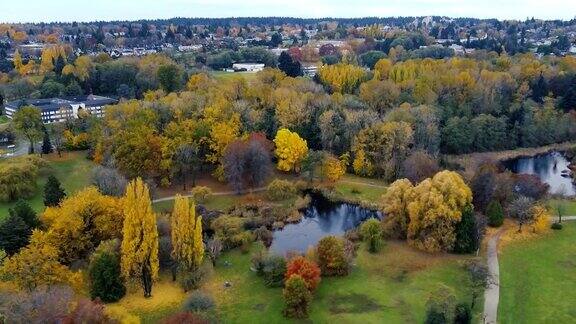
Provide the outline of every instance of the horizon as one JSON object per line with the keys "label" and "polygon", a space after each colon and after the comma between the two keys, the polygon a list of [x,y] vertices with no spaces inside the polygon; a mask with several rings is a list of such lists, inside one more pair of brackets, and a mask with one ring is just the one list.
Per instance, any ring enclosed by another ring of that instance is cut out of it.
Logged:
{"label": "horizon", "polygon": [[71,0],[61,0],[49,3],[38,0],[32,0],[27,2],[13,4],[0,12],[0,22],[10,24],[43,23],[61,23],[84,22],[159,20],[178,18],[204,18],[217,19],[267,17],[284,17],[310,19],[349,19],[369,17],[387,18],[394,17],[417,17],[438,16],[452,18],[463,18],[513,20],[521,21],[532,18],[544,20],[571,20],[576,18],[576,2],[567,3],[563,0],[552,0],[545,2],[531,0],[527,1],[513,0],[503,4],[495,0],[477,1],[439,0],[434,1],[426,0],[392,0],[385,4],[372,0],[361,1],[352,8],[344,1],[339,0],[335,1],[321,0],[310,3],[304,0],[295,0],[283,6],[281,11],[272,3],[262,0],[251,1],[248,5],[234,2],[230,0],[168,0],[161,4],[153,0],[142,0],[137,5],[127,0],[103,0],[78,6]]}

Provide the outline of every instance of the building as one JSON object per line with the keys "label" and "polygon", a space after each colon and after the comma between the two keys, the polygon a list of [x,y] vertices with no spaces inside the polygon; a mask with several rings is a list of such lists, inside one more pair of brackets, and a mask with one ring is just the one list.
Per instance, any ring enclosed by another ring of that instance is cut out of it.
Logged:
{"label": "building", "polygon": [[16,111],[24,106],[33,106],[41,109],[42,121],[46,124],[64,121],[71,118],[78,118],[79,114],[83,111],[87,113],[101,118],[104,114],[105,106],[109,105],[116,104],[117,100],[107,97],[92,95],[86,96],[82,96],[70,98],[31,99],[23,100],[18,100],[6,103],[4,108],[6,116],[11,119]]}
{"label": "building", "polygon": [[265,66],[265,64],[261,63],[234,63],[232,67],[233,70],[237,72],[247,71],[248,72],[258,72],[263,70]]}

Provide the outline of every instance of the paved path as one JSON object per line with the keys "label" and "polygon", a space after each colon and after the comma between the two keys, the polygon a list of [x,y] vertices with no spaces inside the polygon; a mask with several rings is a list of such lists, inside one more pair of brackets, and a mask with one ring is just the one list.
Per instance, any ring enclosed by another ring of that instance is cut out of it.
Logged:
{"label": "paved path", "polygon": [[501,236],[504,233],[505,229],[501,229],[491,237],[488,243],[487,259],[488,271],[488,285],[485,291],[484,316],[484,323],[489,324],[493,324],[497,322],[497,313],[499,301],[499,274],[498,251],[498,243]]}

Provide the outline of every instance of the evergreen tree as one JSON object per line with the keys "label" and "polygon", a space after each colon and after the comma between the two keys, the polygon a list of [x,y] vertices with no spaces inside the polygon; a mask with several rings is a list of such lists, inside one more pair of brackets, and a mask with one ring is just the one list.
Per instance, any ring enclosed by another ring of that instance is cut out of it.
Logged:
{"label": "evergreen tree", "polygon": [[0,250],[4,250],[9,256],[13,255],[18,252],[21,248],[26,246],[29,242],[31,231],[30,227],[19,217],[15,213],[10,213],[7,219],[4,220],[0,225]]}
{"label": "evergreen tree", "polygon": [[125,295],[126,289],[123,281],[121,277],[121,270],[118,256],[110,252],[103,252],[98,254],[94,255],[89,267],[90,287],[90,294],[92,299],[98,298],[104,302],[115,302],[121,299]]}
{"label": "evergreen tree", "polygon": [[25,200],[19,200],[14,206],[13,208],[9,209],[9,214],[14,215],[18,217],[24,221],[27,225],[29,227],[32,229],[36,228],[40,226],[40,222],[35,211],[31,207]]}
{"label": "evergreen tree", "polygon": [[503,209],[501,205],[498,201],[495,200],[490,202],[486,210],[486,214],[488,218],[488,225],[492,227],[498,227],[502,225],[503,223],[504,217],[504,213]]}
{"label": "evergreen tree", "polygon": [[463,210],[462,215],[460,222],[456,225],[455,229],[456,239],[454,247],[454,253],[471,253],[477,250],[479,246],[476,233],[477,229],[476,222],[474,215],[473,206],[468,206]]}
{"label": "evergreen tree", "polygon": [[121,246],[121,268],[122,274],[125,279],[134,278],[140,280],[143,288],[145,297],[151,297],[153,281],[157,278],[159,269],[158,248],[158,234],[156,220],[156,216],[153,211],[148,187],[141,178],[137,178],[128,184],[124,200],[124,213],[125,217],[123,227],[123,238]]}
{"label": "evergreen tree", "polygon": [[278,60],[278,68],[288,75],[288,76],[293,77],[301,76],[302,74],[301,66],[300,62],[293,60],[293,58],[286,52],[282,52]]}
{"label": "evergreen tree", "polygon": [[44,206],[51,207],[58,206],[61,201],[67,196],[59,181],[55,176],[51,175],[48,178],[47,182],[44,187]]}
{"label": "evergreen tree", "polygon": [[533,85],[532,90],[532,97],[534,101],[541,103],[543,103],[543,99],[548,95],[548,87],[547,83],[541,72],[540,76],[535,84]]}
{"label": "evergreen tree", "polygon": [[42,148],[41,147],[42,154],[49,154],[53,152],[53,148],[51,142],[48,131],[44,127],[44,135],[43,139]]}

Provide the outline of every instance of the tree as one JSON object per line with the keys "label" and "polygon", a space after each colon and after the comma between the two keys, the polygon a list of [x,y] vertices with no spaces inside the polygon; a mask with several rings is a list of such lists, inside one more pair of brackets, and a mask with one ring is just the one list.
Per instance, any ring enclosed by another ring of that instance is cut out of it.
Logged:
{"label": "tree", "polygon": [[206,244],[206,253],[211,262],[214,268],[216,265],[216,261],[220,255],[223,248],[222,242],[220,239],[216,238],[211,238]]}
{"label": "tree", "polygon": [[43,133],[44,132],[43,142],[42,145],[41,150],[42,154],[49,154],[53,152],[53,149],[48,132],[44,127]]}
{"label": "tree", "polygon": [[272,171],[271,160],[271,150],[272,144],[260,133],[252,133],[248,139],[242,140],[238,139],[228,145],[224,154],[223,163],[224,173],[227,181],[231,183],[238,194],[247,186],[254,188],[262,186],[270,175]]}
{"label": "tree", "polygon": [[112,167],[96,166],[92,171],[91,182],[102,194],[110,196],[119,197],[123,196],[128,182],[126,178],[116,169]]}
{"label": "tree", "polygon": [[[178,147],[174,159],[174,163],[182,182],[183,186],[183,190],[186,190],[186,178],[187,174],[194,171],[198,169],[202,162],[200,158],[200,149],[198,145],[193,145],[185,144]],[[194,172],[193,181],[193,185],[195,185],[195,172]]]}
{"label": "tree", "polygon": [[115,302],[121,299],[126,294],[126,289],[121,276],[121,272],[119,256],[111,251],[103,251],[93,255],[89,268],[90,286],[90,295],[93,300],[97,298],[106,303]]}
{"label": "tree", "polygon": [[282,52],[278,60],[278,68],[289,76],[292,77],[297,77],[302,75],[301,65],[300,62],[293,60],[289,53],[285,52]]}
{"label": "tree", "polygon": [[380,222],[376,219],[373,218],[366,221],[361,225],[360,230],[360,234],[362,238],[366,243],[368,247],[369,252],[374,253],[378,251],[381,247],[383,240],[382,236],[383,236],[382,226]]}
{"label": "tree", "polygon": [[36,213],[28,203],[27,201],[23,200],[18,200],[13,208],[9,209],[9,215],[14,215],[18,217],[23,220],[30,229],[34,229],[40,226],[40,221]]}
{"label": "tree", "polygon": [[431,179],[426,179],[414,188],[414,200],[409,203],[408,208],[410,219],[408,227],[408,243],[416,248],[430,252],[449,251],[453,249],[456,240],[455,225],[461,220],[462,212],[466,206],[470,205],[472,201],[472,196],[471,191],[462,178],[458,173],[450,171],[442,171],[437,174]]}
{"label": "tree", "polygon": [[32,154],[34,153],[34,146],[36,141],[41,138],[43,125],[41,117],[41,113],[40,109],[33,106],[24,106],[19,109],[14,115],[13,120],[14,125],[17,131],[18,131],[24,136],[28,139],[30,147],[29,148],[29,153]]}
{"label": "tree", "polygon": [[499,201],[495,200],[494,200],[489,203],[489,204],[486,210],[486,214],[488,218],[488,225],[492,227],[499,227],[503,224],[504,218],[504,211]]}
{"label": "tree", "polygon": [[468,206],[463,209],[460,222],[456,224],[455,229],[455,240],[453,252],[462,254],[471,253],[475,251],[479,248],[480,242],[477,240],[478,236],[476,233],[478,231],[476,221],[474,214],[473,206]]}
{"label": "tree", "polygon": [[44,188],[44,206],[51,207],[58,206],[62,200],[67,196],[59,181],[54,175],[50,175],[48,178]]}
{"label": "tree", "polygon": [[534,204],[533,199],[524,196],[520,196],[512,201],[508,207],[508,214],[513,218],[517,220],[519,227],[517,232],[522,232],[522,227],[523,225],[531,222],[533,218],[532,208]]}
{"label": "tree", "polygon": [[304,279],[298,275],[294,275],[287,279],[283,293],[285,303],[284,316],[291,318],[304,318],[308,316],[309,304],[312,298],[311,292],[310,292]]}
{"label": "tree", "polygon": [[70,284],[77,286],[82,277],[78,274],[71,271],[65,266],[58,262],[58,250],[51,245],[43,243],[41,238],[42,233],[35,231],[32,236],[30,244],[22,249],[16,254],[4,261],[3,265],[0,269],[0,274],[8,278],[21,288],[31,292],[38,287],[44,285],[48,286],[58,284]]}
{"label": "tree", "polygon": [[275,153],[278,158],[278,169],[287,172],[293,170],[299,173],[300,169],[300,165],[302,161],[307,155],[308,149],[306,140],[302,139],[298,134],[287,129],[283,128],[278,131],[274,140],[276,147]]}
{"label": "tree", "polygon": [[288,261],[285,277],[286,280],[290,279],[292,276],[297,275],[301,277],[305,282],[307,287],[311,292],[316,289],[321,280],[321,270],[317,264],[301,256],[297,256]]}
{"label": "tree", "polygon": [[171,218],[171,224],[172,248],[173,246],[172,256],[183,271],[193,271],[197,269],[202,262],[204,254],[204,244],[202,240],[202,219],[200,215],[197,218],[194,201],[191,205],[188,198],[177,195],[174,202],[174,206]]}
{"label": "tree", "polygon": [[24,156],[3,161],[0,164],[0,201],[6,202],[13,201],[20,199],[25,199],[33,196],[36,191],[37,185],[37,178],[39,169],[46,164],[43,160],[34,156]]}
{"label": "tree", "polygon": [[157,278],[159,268],[158,251],[158,233],[156,227],[156,217],[153,211],[148,187],[141,178],[129,182],[124,199],[124,212],[123,237],[121,247],[121,265],[122,273],[124,278],[136,278],[141,281],[145,297],[151,297],[153,281]]}
{"label": "tree", "polygon": [[324,276],[343,276],[348,274],[349,266],[345,253],[343,239],[333,236],[327,236],[320,240],[317,247],[317,254],[319,265]]}
{"label": "tree", "polygon": [[18,216],[14,213],[10,213],[10,215],[0,223],[0,249],[4,250],[10,257],[28,244],[32,231],[30,227]]}
{"label": "tree", "polygon": [[339,180],[346,172],[346,163],[342,160],[335,157],[331,155],[326,155],[323,165],[323,169],[325,177],[331,182],[335,182]]}
{"label": "tree", "polygon": [[158,68],[157,73],[157,77],[161,87],[166,93],[170,93],[176,91],[181,87],[183,79],[181,69],[177,65],[173,64],[163,65]]}
{"label": "tree", "polygon": [[431,177],[439,171],[440,169],[436,160],[423,150],[418,150],[411,153],[404,161],[402,165],[402,175],[413,183],[418,183],[422,181],[427,178]]}
{"label": "tree", "polygon": [[413,184],[407,179],[400,179],[391,184],[382,197],[382,201],[380,205],[384,214],[386,215],[383,220],[383,224],[384,234],[390,237],[400,239],[406,239],[407,237],[408,225],[410,221],[408,210],[408,205],[413,199]]}
{"label": "tree", "polygon": [[333,92],[348,93],[350,94],[355,92],[366,77],[366,73],[363,68],[354,65],[342,63],[339,63],[334,65],[325,65],[320,68],[318,72],[318,76],[321,82]]}

